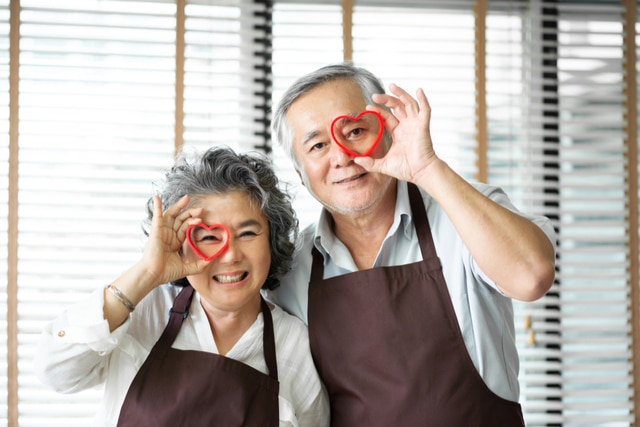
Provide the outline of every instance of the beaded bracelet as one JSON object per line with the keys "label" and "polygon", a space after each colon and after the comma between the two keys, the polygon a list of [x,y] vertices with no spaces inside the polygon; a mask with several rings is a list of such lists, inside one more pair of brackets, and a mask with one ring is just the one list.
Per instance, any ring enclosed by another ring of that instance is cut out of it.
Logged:
{"label": "beaded bracelet", "polygon": [[131,312],[133,312],[135,308],[135,305],[117,288],[114,285],[110,284],[107,287],[112,294]]}

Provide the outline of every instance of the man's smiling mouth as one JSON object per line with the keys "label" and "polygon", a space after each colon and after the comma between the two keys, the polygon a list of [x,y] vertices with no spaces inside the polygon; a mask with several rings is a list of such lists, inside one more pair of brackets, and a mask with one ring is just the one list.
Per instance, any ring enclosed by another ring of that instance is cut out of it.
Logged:
{"label": "man's smiling mouth", "polygon": [[339,184],[351,182],[359,179],[367,174],[367,172],[364,172],[364,173],[349,177],[335,182],[337,184]]}

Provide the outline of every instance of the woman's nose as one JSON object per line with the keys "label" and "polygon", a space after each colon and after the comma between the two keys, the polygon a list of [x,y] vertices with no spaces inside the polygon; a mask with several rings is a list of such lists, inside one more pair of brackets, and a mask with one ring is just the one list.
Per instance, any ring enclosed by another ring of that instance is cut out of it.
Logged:
{"label": "woman's nose", "polygon": [[220,256],[220,261],[226,263],[232,263],[238,261],[241,257],[241,252],[238,244],[234,241],[233,237],[229,237],[229,243],[226,249]]}

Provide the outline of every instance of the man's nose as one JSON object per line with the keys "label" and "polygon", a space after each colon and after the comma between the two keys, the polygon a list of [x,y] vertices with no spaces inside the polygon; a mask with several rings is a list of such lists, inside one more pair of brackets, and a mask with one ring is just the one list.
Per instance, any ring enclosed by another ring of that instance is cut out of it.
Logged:
{"label": "man's nose", "polygon": [[346,152],[334,141],[332,141],[330,149],[330,154],[331,162],[332,166],[337,167],[345,166],[349,164],[353,161],[353,157]]}

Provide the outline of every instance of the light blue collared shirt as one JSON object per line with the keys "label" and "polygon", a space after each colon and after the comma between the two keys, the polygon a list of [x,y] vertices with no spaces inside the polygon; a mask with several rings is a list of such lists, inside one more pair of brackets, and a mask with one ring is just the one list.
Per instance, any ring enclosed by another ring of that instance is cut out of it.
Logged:
{"label": "light blue collared shirt", "polygon": [[[519,401],[518,369],[519,363],[515,340],[512,300],[501,293],[494,282],[485,275],[476,264],[451,222],[439,205],[425,192],[420,189],[432,233],[436,250],[441,260],[444,275],[467,349],[475,366],[490,389],[499,396],[512,401]],[[312,261],[311,249],[313,244],[324,257],[324,279],[358,270],[348,249],[332,232],[329,214],[323,208],[318,221],[301,231],[299,252],[293,270],[283,278],[280,287],[267,293],[267,297],[307,323],[308,287]],[[406,182],[398,181],[394,221],[377,254],[374,267],[404,265],[422,260],[418,239],[413,223]],[[555,232],[550,221],[546,217],[524,215],[514,207],[504,192],[499,188],[483,184],[474,184],[475,188],[497,203],[529,219],[541,228],[555,246]]]}

